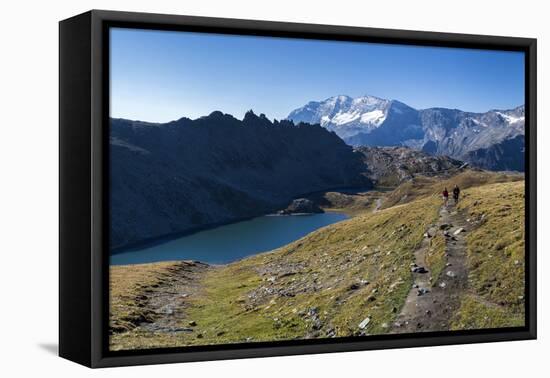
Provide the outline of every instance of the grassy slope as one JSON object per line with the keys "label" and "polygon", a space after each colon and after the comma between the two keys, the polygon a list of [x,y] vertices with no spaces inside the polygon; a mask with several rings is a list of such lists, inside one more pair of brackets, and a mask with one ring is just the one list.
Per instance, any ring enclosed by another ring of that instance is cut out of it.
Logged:
{"label": "grassy slope", "polygon": [[463,201],[459,204],[459,208],[468,211],[470,222],[477,226],[468,236],[469,286],[472,293],[464,298],[459,312],[456,316],[453,328],[458,329],[488,328],[512,326],[522,326],[524,322],[525,305],[524,298],[524,248],[525,232],[524,181],[483,186],[469,190]]}
{"label": "grassy slope", "polygon": [[153,315],[143,304],[145,297],[142,296],[144,291],[155,286],[159,285],[164,277],[172,272],[177,264],[172,262],[161,262],[163,263],[120,266],[114,266],[110,268],[110,308],[111,328],[117,332],[126,331],[133,329],[136,322],[151,320]]}
{"label": "grassy slope", "polygon": [[428,196],[440,196],[445,186],[450,192],[456,183],[463,191],[470,188],[493,183],[498,183],[514,181],[524,181],[523,175],[515,174],[493,173],[495,172],[467,170],[453,177],[443,180],[432,177],[418,176],[412,180],[404,183],[389,194],[384,201],[382,208],[388,208],[396,205],[410,202],[418,198],[422,198]]}
{"label": "grassy slope", "polygon": [[[466,172],[442,183],[420,178],[414,184],[406,183],[387,196],[389,200],[399,204],[374,213],[366,211],[348,220],[318,230],[280,249],[207,271],[202,281],[204,294],[193,299],[181,326],[192,320],[197,322],[193,332],[176,334],[144,332],[139,328],[113,335],[111,341],[114,349],[123,349],[289,339],[309,337],[346,336],[360,333],[373,334],[386,332],[388,326],[399,311],[410,288],[412,280],[409,264],[413,261],[413,251],[420,242],[427,227],[436,221],[441,200],[438,195],[442,186],[452,187],[455,182],[467,189],[460,207],[470,212],[472,218],[486,214],[478,229],[469,234],[468,244],[473,294],[464,298],[460,312],[455,316],[454,328],[465,328],[515,325],[522,319],[523,309],[520,297],[523,293],[523,256],[522,205],[523,181],[475,187],[487,183],[515,180],[520,178],[482,172]],[[112,280],[125,287],[140,288],[147,286],[150,275],[163,271],[172,263],[163,263],[129,267],[113,268]],[[433,238],[427,264],[435,276],[444,266],[443,245]],[[122,303],[121,309],[112,311],[117,316],[133,316],[143,310],[129,303]],[[113,285],[114,308],[122,302],[117,297],[125,291]],[[362,332],[357,325],[368,316],[372,320]],[[126,269],[137,269],[135,274],[120,274]]]}
{"label": "grassy slope", "polygon": [[205,295],[195,299],[182,326],[192,319],[198,323],[193,332],[174,335],[142,332],[138,329],[112,336],[112,344],[124,348],[223,343],[317,337],[325,337],[332,332],[338,336],[357,335],[359,323],[368,316],[372,319],[364,333],[383,333],[401,307],[412,283],[410,264],[413,260],[412,252],[421,241],[426,227],[435,221],[439,204],[436,198],[427,198],[410,204],[356,217],[318,230],[299,240],[273,252],[254,256],[241,261],[208,271],[203,281]]}

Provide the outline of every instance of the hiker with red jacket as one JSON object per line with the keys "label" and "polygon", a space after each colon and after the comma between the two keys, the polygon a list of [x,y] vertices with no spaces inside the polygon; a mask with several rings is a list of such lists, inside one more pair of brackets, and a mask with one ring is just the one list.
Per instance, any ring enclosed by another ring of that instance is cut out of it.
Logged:
{"label": "hiker with red jacket", "polygon": [[442,193],[444,201],[444,205],[447,206],[448,202],[449,193],[446,187],[445,186],[443,193]]}

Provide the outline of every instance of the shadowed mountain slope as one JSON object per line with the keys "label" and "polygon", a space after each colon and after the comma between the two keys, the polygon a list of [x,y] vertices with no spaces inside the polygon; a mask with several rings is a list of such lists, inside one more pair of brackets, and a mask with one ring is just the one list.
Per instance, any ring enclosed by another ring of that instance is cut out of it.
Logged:
{"label": "shadowed mountain slope", "polygon": [[264,116],[248,112],[242,121],[221,112],[214,112],[208,116],[193,120],[185,118],[165,124],[156,124],[118,119],[111,119],[110,142],[110,202],[111,217],[110,242],[111,248],[119,248],[146,240],[257,216],[283,208],[295,197],[305,193],[341,187],[368,187],[372,184],[364,174],[365,169],[361,154],[356,152],[335,135],[316,125],[301,124],[295,125],[291,121],[271,122]]}

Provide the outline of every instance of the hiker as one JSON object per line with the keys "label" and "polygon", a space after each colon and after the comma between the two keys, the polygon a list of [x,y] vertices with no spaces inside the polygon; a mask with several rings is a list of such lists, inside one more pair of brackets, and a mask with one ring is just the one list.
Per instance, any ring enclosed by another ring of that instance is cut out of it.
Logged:
{"label": "hiker", "polygon": [[445,186],[443,193],[442,193],[444,201],[444,205],[447,206],[448,202],[449,193],[446,187]]}
{"label": "hiker", "polygon": [[453,191],[453,197],[455,204],[455,206],[458,202],[460,191],[459,187],[456,185],[455,184]]}

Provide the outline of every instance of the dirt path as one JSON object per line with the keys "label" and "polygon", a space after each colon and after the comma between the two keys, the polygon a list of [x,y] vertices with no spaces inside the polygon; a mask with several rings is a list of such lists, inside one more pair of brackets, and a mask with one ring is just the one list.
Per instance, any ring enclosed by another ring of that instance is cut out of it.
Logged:
{"label": "dirt path", "polygon": [[145,305],[148,310],[155,314],[152,322],[143,322],[138,326],[145,330],[155,332],[167,332],[171,333],[184,332],[192,332],[192,324],[189,324],[190,319],[186,319],[186,310],[189,306],[189,302],[200,290],[200,280],[206,271],[213,268],[207,264],[191,261],[182,261],[164,276],[164,281],[158,287],[147,290],[145,294],[147,298]]}
{"label": "dirt path", "polygon": [[[415,252],[415,260],[418,272],[413,272],[414,282],[403,307],[392,327],[390,333],[411,333],[423,331],[438,331],[449,330],[452,315],[457,311],[460,303],[460,298],[464,293],[467,287],[468,274],[466,262],[466,238],[470,227],[461,214],[456,211],[454,205],[449,204],[449,207],[441,206],[438,223],[427,232],[432,236],[426,236],[419,247]],[[438,278],[432,285],[430,281],[432,272],[428,271],[422,272],[422,268],[426,267],[425,259],[430,243],[430,239],[435,232],[445,234],[445,266]]]}

